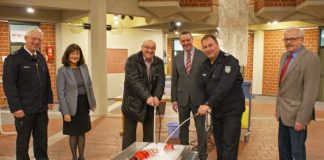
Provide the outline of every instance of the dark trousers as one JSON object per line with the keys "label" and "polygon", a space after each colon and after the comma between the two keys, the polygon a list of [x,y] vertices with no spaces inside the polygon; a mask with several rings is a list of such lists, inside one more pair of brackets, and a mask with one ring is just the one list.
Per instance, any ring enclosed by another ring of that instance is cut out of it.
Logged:
{"label": "dark trousers", "polygon": [[214,134],[214,138],[217,150],[217,160],[236,160],[238,157],[238,151],[240,138],[241,128],[241,120],[242,114],[238,114],[240,115],[229,116],[223,117],[222,118],[212,117],[213,128]]}
{"label": "dark trousers", "polygon": [[[207,134],[205,128],[205,116],[196,116],[194,119],[197,133],[198,145],[198,149],[199,159],[203,160],[206,159],[207,159]],[[179,106],[178,110],[179,114],[179,120],[180,124],[190,117],[190,113],[191,111],[194,116],[198,111],[198,107],[200,106],[193,106],[189,99],[189,102],[187,106]],[[190,121],[188,121],[180,127],[179,138],[180,136],[180,143],[183,145],[188,145],[189,143],[189,129]]]}
{"label": "dark trousers", "polygon": [[279,154],[280,160],[306,160],[306,151],[305,144],[307,136],[307,128],[301,131],[297,131],[293,128],[295,127],[286,126],[283,124],[281,120],[279,120],[279,129],[278,138],[279,150]]}
{"label": "dark trousers", "polygon": [[[136,141],[136,133],[137,125],[138,121],[131,119],[129,119],[125,114],[124,117],[124,124],[123,133],[122,150],[126,149],[129,146]],[[153,142],[153,135],[154,125],[153,121],[154,121],[153,113],[148,111],[144,120],[143,127],[143,141],[146,142]]]}
{"label": "dark trousers", "polygon": [[22,118],[15,118],[15,125],[17,133],[16,146],[16,159],[19,160],[28,160],[30,159],[28,153],[30,137],[33,136],[33,142],[34,156],[36,160],[46,160],[48,159],[47,150],[47,137],[48,117],[48,113],[46,112],[41,112],[43,113],[27,114]]}

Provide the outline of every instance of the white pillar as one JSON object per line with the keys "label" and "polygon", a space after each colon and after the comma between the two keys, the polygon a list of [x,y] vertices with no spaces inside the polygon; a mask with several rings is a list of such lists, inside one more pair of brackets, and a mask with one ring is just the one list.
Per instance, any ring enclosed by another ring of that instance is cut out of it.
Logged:
{"label": "white pillar", "polygon": [[106,43],[106,10],[107,4],[106,0],[90,0],[90,11],[89,15],[91,27],[89,46],[91,46],[90,53],[91,65],[92,75],[93,87],[96,99],[97,104],[96,108],[95,115],[105,115],[107,112],[107,89],[106,91],[107,85],[107,73],[106,69],[107,63],[106,54],[107,50]]}
{"label": "white pillar", "polygon": [[226,52],[231,54],[240,61],[240,65],[245,65],[247,60],[248,36],[249,0],[219,0],[219,40],[221,49]]}
{"label": "white pillar", "polygon": [[253,65],[252,84],[252,93],[262,95],[263,70],[264,52],[264,31],[257,31],[254,33],[254,37],[253,56]]}

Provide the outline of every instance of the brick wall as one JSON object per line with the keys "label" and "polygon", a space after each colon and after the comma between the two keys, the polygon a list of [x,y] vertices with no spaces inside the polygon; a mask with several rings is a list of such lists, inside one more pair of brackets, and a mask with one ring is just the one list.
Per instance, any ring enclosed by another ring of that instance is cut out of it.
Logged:
{"label": "brick wall", "polygon": [[[7,22],[0,22],[0,57],[8,55],[10,49],[9,48],[9,27]],[[0,107],[3,107],[6,103],[6,99],[4,98],[5,96],[3,90],[3,86],[1,82],[0,84]],[[3,65],[3,62],[1,57],[0,62],[0,72],[1,76],[0,77],[2,82]]]}
{"label": "brick wall", "polygon": [[255,0],[255,4],[254,7],[255,11],[259,11],[261,8],[266,7],[287,7],[296,6],[297,4],[297,1],[300,3],[299,1],[305,1],[303,0],[259,0]]}
{"label": "brick wall", "polygon": [[254,37],[254,33],[249,33],[248,44],[248,50],[247,59],[247,63],[244,67],[244,71],[243,76],[244,74],[244,80],[252,80],[253,66],[253,53]]}
{"label": "brick wall", "polygon": [[[55,24],[53,23],[41,23],[40,27],[42,30],[44,34],[43,40],[42,42],[41,51],[44,56],[46,56],[46,49],[48,44],[53,45],[55,45]],[[56,84],[56,63],[55,59],[56,53],[54,49],[54,55],[53,60],[50,60],[47,62],[50,74],[51,79],[51,83],[54,97],[54,101],[58,100],[57,99]],[[55,46],[54,47],[55,49]]]}
{"label": "brick wall", "polygon": [[213,0],[179,0],[180,6],[183,7],[211,7],[211,6],[213,2]]}
{"label": "brick wall", "polygon": [[[8,22],[0,22],[0,56],[6,56],[8,55],[10,51],[9,32],[9,27]],[[44,37],[41,48],[41,51],[44,55],[46,52],[46,45],[49,44],[55,44],[55,24],[51,23],[41,23],[40,27],[43,31],[44,33]],[[48,63],[51,79],[52,87],[54,96],[56,102],[56,88],[55,84],[56,72],[55,57],[54,60],[49,61]],[[1,82],[0,85],[0,106],[3,106],[8,102],[4,101],[4,97],[3,86]],[[0,73],[2,77],[3,71],[2,72],[3,67],[3,62],[1,58],[0,63]]]}
{"label": "brick wall", "polygon": [[[278,78],[278,73],[280,60],[281,56],[285,51],[285,49],[283,41],[282,42],[283,36],[283,30],[279,30],[275,31],[265,31],[264,36],[264,54],[263,75],[263,92],[262,90],[263,95],[275,96],[277,92]],[[318,43],[318,36],[319,32],[318,29],[305,29],[305,36],[304,43],[305,47],[313,52],[317,53]]]}

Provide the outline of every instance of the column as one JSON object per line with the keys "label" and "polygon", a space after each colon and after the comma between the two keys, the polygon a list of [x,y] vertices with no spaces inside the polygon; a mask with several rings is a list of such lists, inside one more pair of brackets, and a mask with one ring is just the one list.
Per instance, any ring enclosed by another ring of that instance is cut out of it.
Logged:
{"label": "column", "polygon": [[255,31],[254,37],[253,56],[253,65],[252,84],[252,92],[253,94],[262,95],[263,77],[263,70],[264,52],[264,31]]}
{"label": "column", "polygon": [[232,55],[240,61],[240,65],[245,65],[247,60],[248,36],[248,32],[249,4],[248,0],[219,0],[219,32],[218,30],[219,37],[219,41],[221,49],[226,52]]}
{"label": "column", "polygon": [[89,43],[90,49],[90,56],[92,79],[94,92],[97,104],[96,108],[95,115],[106,115],[107,111],[107,73],[106,68],[107,60],[106,56],[107,50],[106,37],[106,9],[107,5],[106,0],[90,0],[90,8],[89,19],[91,26],[90,39]]}

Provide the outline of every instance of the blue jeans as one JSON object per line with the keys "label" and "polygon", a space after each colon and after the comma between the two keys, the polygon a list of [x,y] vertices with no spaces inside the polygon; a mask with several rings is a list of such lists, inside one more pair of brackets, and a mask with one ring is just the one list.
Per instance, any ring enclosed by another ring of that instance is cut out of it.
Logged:
{"label": "blue jeans", "polygon": [[307,128],[301,131],[297,131],[293,128],[295,127],[286,126],[283,124],[281,120],[279,120],[279,129],[278,138],[279,152],[279,156],[280,160],[306,160],[306,151],[305,144],[307,136]]}

